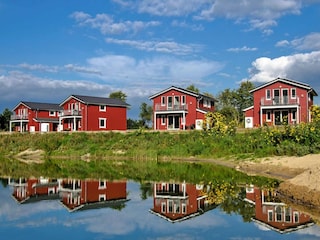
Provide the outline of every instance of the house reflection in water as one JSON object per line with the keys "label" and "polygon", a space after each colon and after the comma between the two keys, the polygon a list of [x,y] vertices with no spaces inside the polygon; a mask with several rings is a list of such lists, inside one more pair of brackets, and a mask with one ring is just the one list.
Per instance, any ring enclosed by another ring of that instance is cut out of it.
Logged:
{"label": "house reflection in water", "polygon": [[118,181],[96,180],[89,179],[81,180],[70,179],[66,179],[62,181],[60,190],[61,202],[70,212],[81,210],[96,208],[110,207],[120,209],[124,207],[127,200],[126,181]]}
{"label": "house reflection in water", "polygon": [[40,178],[21,178],[15,179],[9,178],[8,181],[9,185],[13,187],[12,197],[20,204],[46,200],[60,200],[63,205],[71,212],[79,210],[108,207],[117,209],[121,209],[125,207],[125,202],[128,201],[126,188],[127,184],[126,180],[118,181],[99,180],[91,179],[78,180],[72,179],[51,179],[42,177]]}
{"label": "house reflection in water", "polygon": [[283,203],[278,200],[275,192],[270,190],[262,190],[259,188],[251,185],[246,187],[246,196],[245,201],[255,205],[255,218],[252,220],[264,226],[280,233],[285,233],[295,231],[315,224],[310,216],[295,209]]}
{"label": "house reflection in water", "polygon": [[44,200],[48,200],[59,199],[59,193],[58,193],[60,185],[60,181],[56,179],[52,179],[46,178],[40,177],[42,178],[28,178],[30,179],[23,178],[13,179],[9,178],[8,180],[10,186],[13,186],[13,191],[12,195],[15,200],[19,203],[26,203]]}
{"label": "house reflection in water", "polygon": [[174,223],[188,219],[199,215],[205,212],[214,208],[216,206],[213,204],[209,204],[207,200],[207,196],[203,190],[203,185],[188,184],[188,183],[183,182],[181,183],[154,183],[154,188],[153,209],[150,209],[150,212],[169,221]]}

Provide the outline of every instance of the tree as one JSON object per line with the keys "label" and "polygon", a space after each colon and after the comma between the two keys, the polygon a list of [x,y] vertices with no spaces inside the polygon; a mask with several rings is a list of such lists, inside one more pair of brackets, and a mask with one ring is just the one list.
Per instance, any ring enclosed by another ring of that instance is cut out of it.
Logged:
{"label": "tree", "polygon": [[237,106],[236,106],[239,113],[240,119],[241,122],[244,118],[242,111],[244,109],[253,105],[253,95],[249,92],[255,87],[253,83],[249,81],[244,81],[246,82],[241,82],[241,84],[239,88],[236,92],[237,104]]}
{"label": "tree", "polygon": [[142,122],[143,122],[143,126],[148,127],[150,125],[152,118],[153,109],[152,106],[148,105],[146,105],[148,104],[143,102],[140,106],[140,112],[139,116]]}
{"label": "tree", "polygon": [[198,93],[200,92],[198,88],[196,88],[194,84],[192,84],[185,89]]}
{"label": "tree", "polygon": [[11,116],[12,113],[11,112],[7,107],[0,116],[0,129],[3,130],[8,131],[9,129],[9,123]]}
{"label": "tree", "polygon": [[109,98],[118,99],[123,100],[121,101],[126,102],[127,96],[126,94],[121,91],[115,91],[117,92],[113,92],[109,94]]}

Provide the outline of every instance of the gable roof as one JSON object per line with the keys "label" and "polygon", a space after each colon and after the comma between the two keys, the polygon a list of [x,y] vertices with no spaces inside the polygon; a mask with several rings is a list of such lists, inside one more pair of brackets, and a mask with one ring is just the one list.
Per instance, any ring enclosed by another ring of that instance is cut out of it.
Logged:
{"label": "gable roof", "polygon": [[60,104],[60,106],[61,106],[66,102],[72,98],[76,99],[76,100],[85,104],[94,105],[101,105],[114,106],[125,107],[129,107],[130,105],[126,103],[119,99],[110,98],[98,97],[91,96],[75,95],[71,95]]}
{"label": "gable roof", "polygon": [[59,104],[51,103],[33,102],[26,101],[22,101],[17,105],[15,106],[13,110],[14,110],[22,104],[23,105],[32,110],[44,110],[53,111],[57,111],[61,110],[61,108]]}
{"label": "gable roof", "polygon": [[266,87],[276,82],[281,82],[285,83],[301,88],[305,89],[311,92],[314,96],[318,96],[318,95],[313,88],[309,85],[305,83],[299,82],[294,80],[282,78],[277,78],[273,80],[259,86],[254,89],[251,90],[250,93],[254,92],[258,90]]}
{"label": "gable roof", "polygon": [[171,90],[175,90],[192,96],[197,97],[205,97],[210,99],[214,101],[218,101],[214,98],[209,96],[203,95],[205,94],[200,94],[196,92],[186,89],[174,86],[172,86],[168,88],[161,91],[150,96],[149,99],[152,99],[167,92]]}

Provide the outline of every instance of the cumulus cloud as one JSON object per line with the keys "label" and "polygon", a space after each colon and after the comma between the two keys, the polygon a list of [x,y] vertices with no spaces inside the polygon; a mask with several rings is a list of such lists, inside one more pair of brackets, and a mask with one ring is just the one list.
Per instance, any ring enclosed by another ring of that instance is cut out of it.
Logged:
{"label": "cumulus cloud", "polygon": [[274,59],[263,57],[256,59],[252,64],[252,66],[249,70],[250,77],[243,80],[248,80],[253,82],[262,83],[272,80],[275,78],[280,77],[287,78],[310,84],[313,87],[320,93],[320,85],[319,81],[320,71],[320,51],[315,51],[308,53],[302,53],[286,56],[282,56]]}
{"label": "cumulus cloud", "polygon": [[296,38],[296,39],[290,41],[288,40],[282,40],[276,43],[276,46],[279,47],[291,47],[298,50],[305,51],[303,50],[314,51],[319,51],[320,49],[320,32],[314,32],[300,38]]}
{"label": "cumulus cloud", "polygon": [[191,0],[187,1],[183,0],[165,0],[161,1],[155,0],[127,1],[125,5],[122,0],[113,0],[123,6],[135,7],[138,12],[159,16],[175,16],[179,17],[184,16],[193,16],[194,19],[210,21],[216,18],[221,17],[236,20],[237,22],[241,21],[245,21],[251,26],[250,29],[258,29],[267,35],[272,33],[271,27],[277,26],[276,20],[285,15],[290,14],[300,14],[301,9],[307,4],[312,3],[312,1],[290,0],[263,0],[259,1],[253,0],[240,1],[228,0]]}
{"label": "cumulus cloud", "polygon": [[171,41],[163,41],[159,42],[155,41],[144,41],[126,40],[110,38],[107,38],[106,41],[108,43],[112,43],[120,45],[126,45],[142,50],[147,51],[151,51],[165,53],[169,53],[179,55],[186,55],[194,52],[198,52],[201,48],[201,46],[200,45],[192,44],[187,45],[185,44],[181,44]]}
{"label": "cumulus cloud", "polygon": [[136,33],[146,28],[160,25],[160,22],[156,21],[142,22],[144,21],[127,21],[115,22],[112,16],[102,13],[103,14],[98,14],[94,17],[86,13],[82,12],[75,12],[70,15],[71,19],[72,18],[77,22],[79,26],[86,26],[90,27],[94,29],[98,29],[102,34],[120,34],[129,32]]}

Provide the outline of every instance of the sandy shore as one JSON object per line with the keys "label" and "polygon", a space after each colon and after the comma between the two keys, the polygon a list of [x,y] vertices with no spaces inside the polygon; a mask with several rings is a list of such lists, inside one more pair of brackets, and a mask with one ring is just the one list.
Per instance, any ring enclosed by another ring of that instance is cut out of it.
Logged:
{"label": "sandy shore", "polygon": [[251,174],[266,176],[278,179],[282,181],[278,189],[278,192],[285,202],[296,203],[301,209],[312,213],[313,218],[319,223],[320,221],[320,154],[312,154],[301,157],[274,157],[265,159],[261,159],[253,162],[252,161],[239,163],[236,168],[241,171]]}

